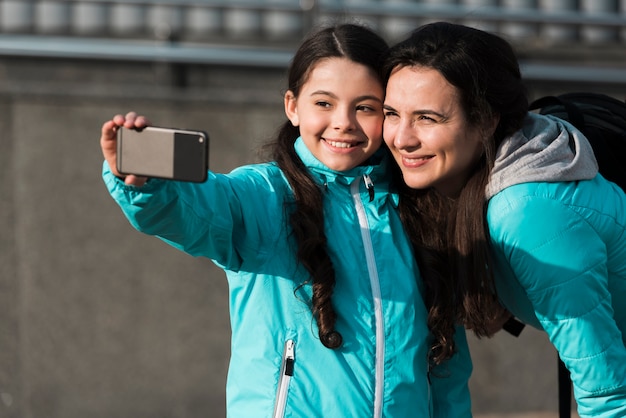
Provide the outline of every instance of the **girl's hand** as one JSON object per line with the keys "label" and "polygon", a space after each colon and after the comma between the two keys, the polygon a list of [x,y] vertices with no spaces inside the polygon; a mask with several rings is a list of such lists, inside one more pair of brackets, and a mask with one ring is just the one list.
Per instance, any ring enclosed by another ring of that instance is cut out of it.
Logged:
{"label": "girl's hand", "polygon": [[137,186],[143,186],[149,178],[132,175],[123,175],[117,171],[117,131],[122,127],[130,129],[142,129],[150,124],[146,117],[138,115],[134,112],[128,112],[125,116],[120,114],[116,115],[110,120],[106,122],[102,125],[100,143],[103,155],[109,166],[112,173],[118,177],[124,179],[125,184]]}

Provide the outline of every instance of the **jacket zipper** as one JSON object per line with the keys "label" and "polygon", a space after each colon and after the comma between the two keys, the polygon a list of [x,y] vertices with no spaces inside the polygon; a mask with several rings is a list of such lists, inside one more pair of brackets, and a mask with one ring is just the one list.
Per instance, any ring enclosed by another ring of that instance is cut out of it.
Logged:
{"label": "jacket zipper", "polygon": [[[351,192],[358,217],[369,275],[375,314],[376,341],[375,378],[374,411],[373,417],[376,418],[382,417],[382,396],[384,381],[384,361],[385,351],[384,328],[380,284],[369,227],[368,221],[364,206],[360,196],[360,181],[356,180],[351,184]],[[373,183],[368,175],[364,175],[363,178],[371,200],[373,197]]]}
{"label": "jacket zipper", "polygon": [[295,342],[291,339],[286,341],[284,348],[282,359],[275,406],[273,416],[273,418],[282,418],[284,417],[290,381],[293,375],[294,364],[295,360]]}
{"label": "jacket zipper", "polygon": [[370,177],[366,174],[364,174],[363,177],[366,188],[368,192],[369,198],[369,202],[372,202],[375,196],[374,185]]}

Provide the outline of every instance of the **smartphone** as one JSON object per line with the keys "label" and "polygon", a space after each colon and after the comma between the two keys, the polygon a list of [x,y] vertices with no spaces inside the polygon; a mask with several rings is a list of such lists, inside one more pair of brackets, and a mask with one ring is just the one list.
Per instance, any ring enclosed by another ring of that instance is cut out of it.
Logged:
{"label": "smartphone", "polygon": [[128,129],[123,127],[118,130],[117,137],[117,170],[121,173],[173,180],[193,182],[204,182],[207,178],[209,150],[209,137],[205,132],[201,131],[149,126],[140,130]]}

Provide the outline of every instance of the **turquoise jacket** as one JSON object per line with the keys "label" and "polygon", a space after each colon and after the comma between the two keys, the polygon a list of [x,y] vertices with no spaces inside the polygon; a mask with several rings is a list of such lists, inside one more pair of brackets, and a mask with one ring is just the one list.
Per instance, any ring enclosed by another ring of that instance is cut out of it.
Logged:
{"label": "turquoise jacket", "polygon": [[529,116],[522,131],[508,140],[499,151],[488,192],[488,224],[496,260],[496,281],[498,294],[506,307],[521,320],[537,328],[545,330],[571,374],[580,417],[626,417],[626,196],[619,187],[597,174],[597,166],[591,149],[585,138],[570,125],[549,117]]}
{"label": "turquoise jacket", "polygon": [[[324,191],[324,209],[329,252],[336,270],[333,303],[338,315],[337,328],[343,337],[343,346],[332,351],[321,344],[310,306],[311,288],[308,275],[296,261],[294,253],[295,244],[285,218],[293,195],[281,169],[272,163],[243,166],[226,175],[209,172],[207,183],[195,184],[152,179],[141,188],[125,185],[104,166],[104,180],[111,194],[136,230],[156,236],[190,255],[208,257],[225,270],[229,285],[232,343],[227,385],[227,408],[229,417],[442,417],[471,417],[468,383],[471,365],[464,331],[460,329],[456,337],[460,353],[429,374],[427,355],[432,336],[427,329],[421,282],[411,249],[396,212],[396,196],[389,193],[386,153],[378,152],[379,164],[359,167],[345,173],[329,170],[312,156],[302,141],[297,140],[296,150]],[[364,178],[372,181],[373,189],[366,189]]]}

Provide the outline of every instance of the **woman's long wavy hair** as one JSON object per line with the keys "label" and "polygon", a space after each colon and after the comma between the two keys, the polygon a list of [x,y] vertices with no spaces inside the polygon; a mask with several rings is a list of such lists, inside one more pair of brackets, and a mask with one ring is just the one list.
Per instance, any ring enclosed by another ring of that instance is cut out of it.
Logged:
{"label": "woman's long wavy hair", "polygon": [[[332,295],[335,283],[335,271],[327,250],[327,240],[324,229],[323,193],[294,149],[295,140],[300,136],[299,128],[286,121],[279,130],[276,140],[270,144],[272,157],[283,171],[294,192],[295,208],[289,208],[289,223],[297,244],[297,258],[310,274],[312,281],[312,310],[318,326],[320,339],[323,345],[329,348],[339,348],[342,343],[342,335],[335,329],[336,313],[332,303]],[[357,24],[345,23],[319,30],[305,39],[295,54],[288,71],[288,89],[297,97],[316,64],[325,59],[336,57],[342,57],[370,68],[380,79],[381,85],[383,84],[381,73],[382,59],[388,47],[384,39],[365,27]]]}
{"label": "woman's long wavy hair", "polygon": [[[486,209],[485,190],[499,144],[508,136],[520,129],[528,108],[528,102],[517,59],[510,44],[494,34],[458,24],[439,22],[421,26],[405,40],[391,48],[385,60],[383,74],[387,80],[394,69],[405,67],[435,68],[458,91],[462,108],[468,123],[484,132],[483,153],[458,197],[452,198],[443,196],[433,189],[413,190],[404,185],[400,202],[400,214],[414,247],[426,289],[426,301],[429,312],[428,323],[435,338],[430,354],[432,363],[437,364],[452,356],[455,351],[454,333],[456,325],[462,324],[471,329],[480,337],[489,335],[488,325],[501,311],[496,297],[491,265],[488,229],[486,223]],[[493,132],[493,120],[500,120]],[[395,174],[399,179],[401,175],[399,168]]]}

